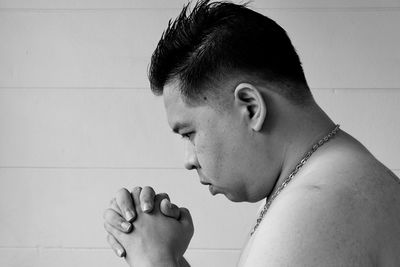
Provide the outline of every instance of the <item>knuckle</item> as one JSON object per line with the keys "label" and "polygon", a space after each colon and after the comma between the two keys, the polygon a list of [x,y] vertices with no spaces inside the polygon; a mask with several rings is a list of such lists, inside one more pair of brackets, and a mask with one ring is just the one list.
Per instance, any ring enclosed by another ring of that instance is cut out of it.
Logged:
{"label": "knuckle", "polygon": [[107,234],[107,238],[106,236],[107,241],[112,248],[113,242],[114,240],[110,234]]}
{"label": "knuckle", "polygon": [[109,209],[106,209],[105,211],[104,209],[103,215],[103,219],[106,220],[107,215],[107,211]]}
{"label": "knuckle", "polygon": [[132,190],[132,194],[134,192],[138,192],[139,190],[139,193],[142,189],[142,187],[138,186],[134,187]]}
{"label": "knuckle", "polygon": [[176,217],[180,217],[181,213],[181,211],[177,208],[172,208],[171,211]]}
{"label": "knuckle", "polygon": [[140,199],[141,201],[146,203],[150,203],[154,202],[154,194],[148,193],[150,192],[143,193],[143,190],[141,196],[140,194]]}
{"label": "knuckle", "polygon": [[167,193],[163,192],[164,193],[159,193],[158,196],[163,199],[164,198],[168,199],[169,200],[170,200],[169,195]]}
{"label": "knuckle", "polygon": [[110,221],[112,216],[112,213],[110,209],[106,209],[103,214],[103,217],[105,221]]}
{"label": "knuckle", "polygon": [[115,231],[114,230],[114,229],[111,224],[106,222],[105,225],[106,228],[108,233],[110,233],[112,236]]}
{"label": "knuckle", "polygon": [[109,232],[108,229],[108,225],[105,221],[103,224],[104,229],[108,232]]}
{"label": "knuckle", "polygon": [[132,199],[130,193],[125,187],[123,191],[120,191],[119,195],[117,195],[116,201],[116,205],[121,211],[125,211],[133,209],[132,208]]}
{"label": "knuckle", "polygon": [[144,191],[148,191],[152,189],[150,186],[144,186],[142,190]]}
{"label": "knuckle", "polygon": [[123,250],[122,248],[113,236],[109,234],[107,237],[107,241],[109,244],[111,248],[117,256],[121,257],[123,252]]}
{"label": "knuckle", "polygon": [[126,194],[127,190],[126,188],[120,188],[117,192],[117,197],[120,197]]}
{"label": "knuckle", "polygon": [[116,236],[117,238],[121,235],[120,231],[119,231],[116,229],[111,225],[107,223],[104,223],[104,227],[106,231],[109,235],[110,237],[108,238],[113,239],[115,239]]}
{"label": "knuckle", "polygon": [[114,202],[110,205],[109,209],[113,210],[118,213],[121,213],[119,206],[116,202]]}
{"label": "knuckle", "polygon": [[139,199],[140,198],[141,190],[142,192],[142,188],[143,187],[137,186],[132,190],[131,194],[134,200],[135,199]]}
{"label": "knuckle", "polygon": [[153,188],[149,186],[146,186],[141,190],[148,194],[155,194],[155,192]]}
{"label": "knuckle", "polygon": [[187,208],[183,207],[180,208],[180,209],[182,212],[189,213],[189,210]]}
{"label": "knuckle", "polygon": [[114,210],[109,208],[110,209],[105,210],[104,214],[104,218],[106,222],[110,223],[117,217],[115,212]]}

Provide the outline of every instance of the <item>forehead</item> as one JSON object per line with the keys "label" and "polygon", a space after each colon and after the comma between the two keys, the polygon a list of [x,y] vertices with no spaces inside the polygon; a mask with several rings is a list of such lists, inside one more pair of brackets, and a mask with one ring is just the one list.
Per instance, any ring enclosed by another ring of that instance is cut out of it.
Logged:
{"label": "forehead", "polygon": [[180,92],[179,87],[179,81],[172,81],[164,85],[163,91],[163,95],[164,105],[166,112],[168,122],[171,128],[174,128],[178,124],[187,123],[193,120],[192,111],[194,108],[189,106],[184,100]]}
{"label": "forehead", "polygon": [[[173,131],[178,126],[185,125],[183,126],[191,125],[195,126],[199,125],[203,125],[208,121],[212,121],[218,119],[222,119],[222,115],[231,112],[227,105],[222,105],[224,101],[218,100],[219,101],[207,100],[201,103],[188,103],[182,95],[180,91],[180,86],[179,81],[174,80],[164,85],[163,92],[164,107],[165,107],[168,122]],[[223,96],[217,96],[221,98]]]}

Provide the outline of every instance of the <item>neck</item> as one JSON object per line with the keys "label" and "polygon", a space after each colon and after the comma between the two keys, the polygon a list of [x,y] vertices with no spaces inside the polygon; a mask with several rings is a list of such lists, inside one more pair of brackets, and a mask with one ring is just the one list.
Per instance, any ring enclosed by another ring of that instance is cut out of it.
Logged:
{"label": "neck", "polygon": [[286,131],[290,133],[287,137],[283,158],[281,171],[272,191],[270,192],[269,196],[273,195],[292,172],[296,166],[304,157],[307,152],[311,150],[312,146],[334,129],[335,125],[331,119],[317,106],[313,112],[301,115],[302,119],[296,118],[290,120]]}

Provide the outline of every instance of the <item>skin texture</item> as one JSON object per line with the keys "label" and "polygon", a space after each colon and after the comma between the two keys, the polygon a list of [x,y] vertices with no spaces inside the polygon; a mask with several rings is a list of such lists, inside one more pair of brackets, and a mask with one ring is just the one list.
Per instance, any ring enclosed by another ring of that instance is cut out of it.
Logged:
{"label": "skin texture", "polygon": [[[400,266],[400,184],[398,178],[378,161],[356,140],[341,130],[333,139],[316,151],[295,178],[275,200],[260,226],[244,247],[238,266]],[[231,201],[257,202],[273,194],[309,149],[334,128],[334,123],[314,101],[303,107],[293,104],[274,90],[273,85],[245,80],[241,77],[233,77],[225,85],[221,101],[225,103],[222,109],[214,108],[219,103],[208,100],[199,105],[191,105],[180,94],[178,80],[165,84],[163,97],[169,126],[184,137],[186,145],[185,168],[197,171],[201,183],[208,185],[212,194],[222,193]],[[165,245],[175,243],[185,245],[191,229],[169,226],[174,219],[164,222],[165,217],[141,213],[149,224],[159,225],[166,224],[151,241],[166,236],[172,238]],[[108,232],[126,249],[127,255],[137,255],[139,246],[136,237],[122,238],[121,231]],[[173,258],[177,267],[183,254],[181,250],[169,257],[162,250],[161,257],[152,254],[153,258]],[[118,217],[113,212],[108,219]],[[121,199],[122,206],[128,204]],[[140,231],[135,227],[133,234]],[[136,206],[141,204],[137,198]],[[124,207],[119,206],[123,214]],[[145,242],[146,235],[141,236]]]}
{"label": "skin texture", "polygon": [[113,236],[126,251],[125,259],[130,266],[178,266],[181,262],[185,262],[183,258],[183,254],[186,250],[194,231],[191,217],[189,211],[183,207],[179,209],[180,215],[178,219],[168,217],[161,213],[160,208],[163,198],[157,194],[154,200],[154,208],[151,213],[147,213],[143,212],[140,206],[140,202],[139,194],[133,193],[133,203],[137,203],[135,206],[137,216],[136,220],[132,223],[135,230],[129,233],[125,233],[113,227],[106,222],[104,226],[107,232]]}
{"label": "skin texture", "polygon": [[[138,199],[137,205],[138,204],[143,212],[150,213],[152,212],[155,205],[156,198],[160,199],[159,210],[160,208],[161,213],[170,218],[179,219],[180,215],[180,210],[176,205],[170,202],[169,196],[165,193],[155,195],[154,190],[150,187],[146,186],[145,188],[136,187],[130,193],[126,188],[122,188],[117,192],[116,197],[110,201],[110,207],[104,211],[105,229],[115,229],[125,233],[129,233],[134,230],[132,223],[137,217],[134,199]],[[114,236],[108,230],[107,241],[117,256],[121,257],[126,256],[126,250]],[[123,216],[123,214],[133,214],[133,216]],[[143,204],[147,202],[147,206]],[[116,199],[119,199],[118,203]]]}
{"label": "skin texture", "polygon": [[[255,202],[266,196],[266,185],[261,185],[260,181],[264,178],[265,172],[276,178],[279,171],[279,151],[278,144],[274,137],[261,141],[255,133],[260,131],[264,123],[265,117],[268,113],[266,105],[262,98],[261,93],[254,86],[244,83],[237,85],[233,93],[235,101],[223,111],[215,109],[212,105],[191,106],[187,104],[180,94],[179,89],[179,82],[173,82],[166,85],[164,89],[164,103],[170,127],[184,137],[186,147],[184,165],[187,170],[196,170],[201,183],[209,185],[210,192],[214,195],[219,193],[224,194],[230,201],[248,201]],[[269,150],[259,150],[260,142],[269,147]],[[267,186],[272,187],[273,182],[272,178]],[[179,124],[187,126],[176,128]],[[269,162],[267,166],[263,162]],[[251,174],[248,170],[252,170]]]}
{"label": "skin texture", "polygon": [[331,141],[317,151],[310,159],[307,164],[271,205],[270,209],[254,235],[249,239],[242,253],[238,266],[398,266],[400,262],[400,198],[399,194],[400,186],[400,180],[376,159],[359,143],[353,138],[342,131]]}

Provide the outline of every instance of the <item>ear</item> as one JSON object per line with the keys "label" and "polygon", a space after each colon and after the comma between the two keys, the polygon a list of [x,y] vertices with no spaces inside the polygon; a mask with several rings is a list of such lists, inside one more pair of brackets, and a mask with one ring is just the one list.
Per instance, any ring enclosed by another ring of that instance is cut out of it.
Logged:
{"label": "ear", "polygon": [[259,90],[254,86],[250,84],[246,83],[241,83],[236,87],[234,92],[235,104],[243,111],[243,115],[247,116],[250,123],[251,128],[255,131],[259,131],[261,130],[265,120],[267,111],[266,104]]}

